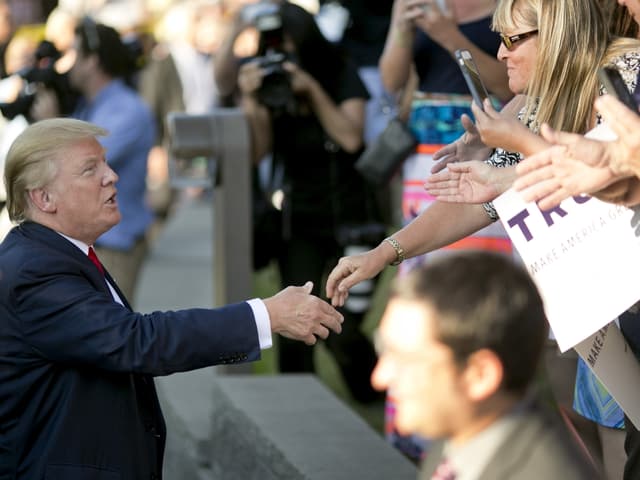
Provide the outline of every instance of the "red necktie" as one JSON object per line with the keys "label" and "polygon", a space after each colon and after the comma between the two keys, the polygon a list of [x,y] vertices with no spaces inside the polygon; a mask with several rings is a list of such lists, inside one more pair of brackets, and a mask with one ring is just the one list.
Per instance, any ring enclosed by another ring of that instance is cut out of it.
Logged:
{"label": "red necktie", "polygon": [[93,262],[102,275],[104,276],[104,268],[97,256],[95,250],[90,246],[88,251],[88,255],[89,259]]}

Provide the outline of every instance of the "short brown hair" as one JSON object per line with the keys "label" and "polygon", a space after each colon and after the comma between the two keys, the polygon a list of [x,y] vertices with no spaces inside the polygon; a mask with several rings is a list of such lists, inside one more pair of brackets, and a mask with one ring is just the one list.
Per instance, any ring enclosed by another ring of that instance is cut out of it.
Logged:
{"label": "short brown hair", "polygon": [[464,365],[471,354],[480,349],[489,349],[499,357],[504,369],[503,390],[513,392],[523,392],[532,381],[536,373],[548,331],[542,300],[534,283],[527,272],[506,256],[482,251],[470,251],[441,257],[399,279],[393,286],[392,297],[420,302],[436,310],[437,316],[435,327],[437,339],[451,349],[458,364]]}

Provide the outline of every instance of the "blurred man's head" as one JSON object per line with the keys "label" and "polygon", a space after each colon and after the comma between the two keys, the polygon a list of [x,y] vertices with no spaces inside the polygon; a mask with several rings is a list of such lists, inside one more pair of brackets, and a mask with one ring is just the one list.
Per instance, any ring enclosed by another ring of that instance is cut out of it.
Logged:
{"label": "blurred man's head", "polygon": [[380,325],[377,339],[380,357],[371,379],[375,387],[389,390],[397,405],[397,427],[403,433],[419,433],[428,437],[444,437],[462,441],[478,432],[509,409],[523,396],[534,377],[547,333],[547,325],[541,299],[527,272],[514,265],[510,259],[484,252],[469,252],[440,259],[399,279],[394,285],[391,298]]}
{"label": "blurred man's head", "polygon": [[88,85],[92,85],[92,80],[97,76],[113,78],[121,78],[130,75],[135,69],[135,60],[132,53],[122,41],[118,32],[111,27],[97,23],[88,17],[80,20],[75,30],[74,49],[76,53],[76,60],[69,73],[72,85],[84,93]]}

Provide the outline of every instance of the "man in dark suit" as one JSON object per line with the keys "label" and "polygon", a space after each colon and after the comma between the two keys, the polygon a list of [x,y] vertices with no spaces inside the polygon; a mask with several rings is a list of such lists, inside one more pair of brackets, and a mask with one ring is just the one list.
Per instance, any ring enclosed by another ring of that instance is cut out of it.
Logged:
{"label": "man in dark suit", "polygon": [[96,138],[107,132],[87,122],[69,119],[52,119],[32,124],[14,142],[6,158],[7,207],[12,220],[18,223],[0,246],[0,479],[111,479],[133,480],[160,478],[166,430],[152,377],[223,363],[258,360],[261,349],[271,347],[271,332],[312,344],[328,335],[330,330],[340,333],[342,318],[331,306],[309,294],[312,285],[288,288],[265,300],[256,299],[216,309],[194,309],[146,314],[134,313],[117,285],[93,255],[92,243],[120,220],[115,184],[118,178],[105,161],[105,152]]}
{"label": "man in dark suit", "polygon": [[423,466],[420,479],[512,480],[516,479],[575,480],[600,478],[598,474],[564,430],[559,416],[545,412],[530,390],[547,336],[547,325],[541,299],[529,275],[507,258],[479,251],[445,257],[411,273],[396,283],[378,334],[379,361],[372,376],[373,385],[381,389],[390,388],[396,402],[396,425],[403,434],[416,433],[436,441]]}

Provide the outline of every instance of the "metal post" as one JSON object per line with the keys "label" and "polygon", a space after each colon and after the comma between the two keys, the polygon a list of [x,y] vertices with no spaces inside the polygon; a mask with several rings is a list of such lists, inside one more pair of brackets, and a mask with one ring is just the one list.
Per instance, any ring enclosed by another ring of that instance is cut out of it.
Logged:
{"label": "metal post", "polygon": [[[210,169],[216,177],[212,181],[214,201],[214,234],[213,259],[214,307],[247,300],[252,291],[252,249],[250,143],[249,127],[241,109],[233,108],[220,108],[207,115],[190,115],[182,113],[170,113],[167,118],[170,132],[172,155],[178,158],[187,159],[206,157],[215,162],[216,168]],[[235,373],[251,371],[249,365],[232,368]]]}

